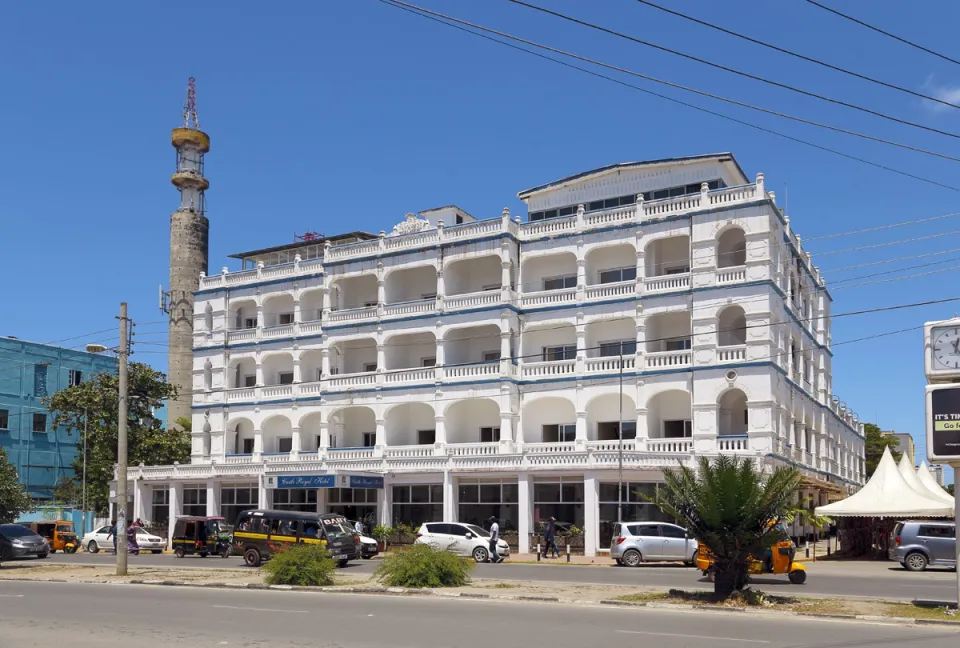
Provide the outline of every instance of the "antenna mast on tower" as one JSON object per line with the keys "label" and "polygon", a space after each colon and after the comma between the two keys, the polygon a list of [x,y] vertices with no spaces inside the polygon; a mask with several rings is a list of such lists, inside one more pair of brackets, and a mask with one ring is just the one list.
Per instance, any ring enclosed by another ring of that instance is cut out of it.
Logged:
{"label": "antenna mast on tower", "polygon": [[189,77],[187,87],[187,98],[184,105],[183,118],[183,127],[198,130],[200,130],[200,124],[196,104],[195,77]]}

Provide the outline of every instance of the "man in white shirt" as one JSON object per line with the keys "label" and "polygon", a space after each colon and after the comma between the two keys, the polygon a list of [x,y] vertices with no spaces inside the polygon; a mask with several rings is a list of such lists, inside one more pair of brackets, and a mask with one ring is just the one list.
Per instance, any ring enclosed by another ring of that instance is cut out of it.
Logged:
{"label": "man in white shirt", "polygon": [[499,526],[496,517],[492,516],[489,520],[490,524],[489,530],[490,534],[489,549],[491,563],[503,563],[503,558],[499,556],[497,546],[498,548],[499,536]]}

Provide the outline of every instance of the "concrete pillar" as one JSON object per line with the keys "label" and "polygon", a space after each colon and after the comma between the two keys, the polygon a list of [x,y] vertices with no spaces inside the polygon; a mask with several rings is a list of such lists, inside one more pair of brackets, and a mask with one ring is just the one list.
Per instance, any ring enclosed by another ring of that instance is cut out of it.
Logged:
{"label": "concrete pillar", "polygon": [[302,320],[302,316],[301,303],[299,299],[295,299],[294,304],[294,324],[300,324]]}
{"label": "concrete pillar", "polygon": [[298,384],[302,382],[302,378],[301,363],[299,355],[294,358],[293,365],[293,379],[294,383]]}
{"label": "concrete pillar", "polygon": [[172,545],[173,532],[176,519],[182,515],[183,487],[182,483],[174,482],[169,485],[169,492],[168,505],[169,509],[168,516],[168,547]]}
{"label": "concrete pillar", "polygon": [[298,426],[292,426],[291,431],[292,436],[291,443],[291,455],[296,456],[302,451],[302,439],[301,428]]}
{"label": "concrete pillar", "polygon": [[[212,479],[208,479],[206,485],[206,515],[209,517],[220,516],[221,506],[220,497],[220,493],[217,482]],[[232,520],[227,522],[233,524]]]}
{"label": "concrete pillar", "polygon": [[[328,502],[330,489],[324,488],[320,489],[317,489],[316,497],[317,501],[316,506],[316,513],[324,513],[328,511]],[[372,528],[368,532],[372,532]]]}
{"label": "concrete pillar", "polygon": [[377,418],[376,421],[376,427],[375,446],[382,447],[386,445],[385,419]]}
{"label": "concrete pillar", "polygon": [[[321,378],[327,378],[330,374],[330,351],[328,347],[324,346],[321,350]],[[326,345],[326,338],[323,343]]]}
{"label": "concrete pillar", "polygon": [[263,366],[261,362],[257,361],[256,368],[256,386],[261,387],[265,385],[264,378],[264,370]]}
{"label": "concrete pillar", "polygon": [[530,553],[530,537],[533,527],[533,481],[529,473],[524,472],[518,475],[518,537],[519,542],[518,553]]}
{"label": "concrete pillar", "polygon": [[385,302],[385,280],[379,276],[377,284],[377,297],[378,305],[382,306]]}
{"label": "concrete pillar", "polygon": [[261,478],[258,485],[258,508],[264,509],[268,509],[272,507],[272,496],[270,491],[271,490],[265,487],[263,479]]}
{"label": "concrete pillar", "polygon": [[253,461],[260,461],[263,450],[263,437],[262,430],[258,427],[254,429]]}
{"label": "concrete pillar", "polygon": [[437,415],[435,418],[435,444],[439,446],[446,445],[445,417],[441,415]]}
{"label": "concrete pillar", "polygon": [[442,338],[438,337],[436,340],[435,357],[435,364],[439,367],[445,365],[445,342]]}
{"label": "concrete pillar", "polygon": [[584,476],[584,556],[595,556],[597,552],[599,543],[599,480],[596,472],[587,472]]}
{"label": "concrete pillar", "polygon": [[377,497],[378,517],[380,525],[392,526],[392,485],[390,479],[384,476],[384,488],[378,491]]}
{"label": "concrete pillar", "polygon": [[150,492],[141,480],[135,479],[132,481],[133,487],[133,514],[131,520],[134,521],[137,519],[148,520],[146,496]]}
{"label": "concrete pillar", "polygon": [[443,503],[442,507],[443,513],[443,521],[448,522],[457,522],[456,480],[451,471],[448,470],[443,472]]}
{"label": "concrete pillar", "polygon": [[445,290],[444,273],[442,267],[437,270],[437,285],[436,289],[437,299],[442,300],[445,296]]}
{"label": "concrete pillar", "polygon": [[385,367],[385,344],[381,343],[377,343],[377,373],[384,373],[386,368]]}
{"label": "concrete pillar", "polygon": [[318,452],[325,452],[329,446],[330,441],[329,422],[325,420],[321,420],[320,425],[320,432],[318,444]]}
{"label": "concrete pillar", "polygon": [[588,437],[587,422],[587,411],[578,411],[576,414],[576,441],[578,445],[586,442]]}

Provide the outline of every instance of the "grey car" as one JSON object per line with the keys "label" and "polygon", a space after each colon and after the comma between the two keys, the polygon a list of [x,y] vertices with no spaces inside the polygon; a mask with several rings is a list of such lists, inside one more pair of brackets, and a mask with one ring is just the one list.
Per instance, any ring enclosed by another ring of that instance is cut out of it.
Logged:
{"label": "grey car", "polygon": [[956,567],[956,546],[955,523],[946,521],[906,521],[897,523],[893,536],[894,541],[889,551],[890,558],[897,561],[909,571],[924,571],[928,565],[950,567]]}
{"label": "grey car", "polygon": [[643,562],[654,561],[668,561],[683,562],[689,565],[694,565],[696,560],[698,545],[696,540],[689,538],[684,528],[673,524],[658,522],[627,522],[615,524],[611,541],[611,557],[620,565],[635,567]]}
{"label": "grey car", "polygon": [[51,551],[47,540],[23,525],[15,524],[0,524],[0,560],[8,560],[31,556],[46,558]]}

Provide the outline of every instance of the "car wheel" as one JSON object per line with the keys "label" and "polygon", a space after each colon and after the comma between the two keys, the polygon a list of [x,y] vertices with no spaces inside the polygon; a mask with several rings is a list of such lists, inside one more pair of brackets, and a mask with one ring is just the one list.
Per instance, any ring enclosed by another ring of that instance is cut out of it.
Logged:
{"label": "car wheel", "polygon": [[244,552],[244,561],[247,566],[252,567],[258,567],[262,564],[262,559],[260,553],[255,549],[251,548]]}
{"label": "car wheel", "polygon": [[174,553],[175,557],[180,558],[184,558],[185,556],[185,550],[181,547],[177,547],[174,551]]}
{"label": "car wheel", "polygon": [[40,559],[44,559],[48,558],[50,552],[48,551],[42,553],[37,556]]}
{"label": "car wheel", "polygon": [[362,558],[364,560],[370,560],[372,557],[372,555],[363,555]]}
{"label": "car wheel", "polygon": [[616,564],[619,566],[623,566],[624,564],[622,560],[618,558],[614,560],[616,560]]}
{"label": "car wheel", "polygon": [[87,551],[92,554],[95,554],[99,552],[99,547],[95,540],[91,540],[87,546]]}
{"label": "car wheel", "polygon": [[158,550],[154,549],[156,550],[151,550],[151,553],[154,554],[161,554],[162,552],[162,550]]}
{"label": "car wheel", "polygon": [[928,564],[928,559],[922,553],[914,552],[906,556],[903,564],[908,571],[917,572],[925,570]]}
{"label": "car wheel", "polygon": [[797,570],[789,573],[788,577],[791,583],[799,585],[805,583],[806,579],[806,571],[802,570]]}
{"label": "car wheel", "polygon": [[625,565],[629,567],[637,567],[642,561],[642,555],[635,549],[630,549],[624,552],[622,560]]}
{"label": "car wheel", "polygon": [[695,567],[696,565],[697,554],[695,551],[694,554],[691,556],[689,560],[685,561],[685,566],[690,567]]}
{"label": "car wheel", "polygon": [[202,558],[206,558],[209,554],[206,552],[200,552],[199,555]]}
{"label": "car wheel", "polygon": [[483,547],[477,547],[473,550],[472,555],[473,559],[478,563],[482,563],[487,562],[489,558],[489,554],[487,549]]}
{"label": "car wheel", "polygon": [[345,568],[348,564],[349,560],[341,560],[339,561],[338,562],[338,567],[341,568]]}

